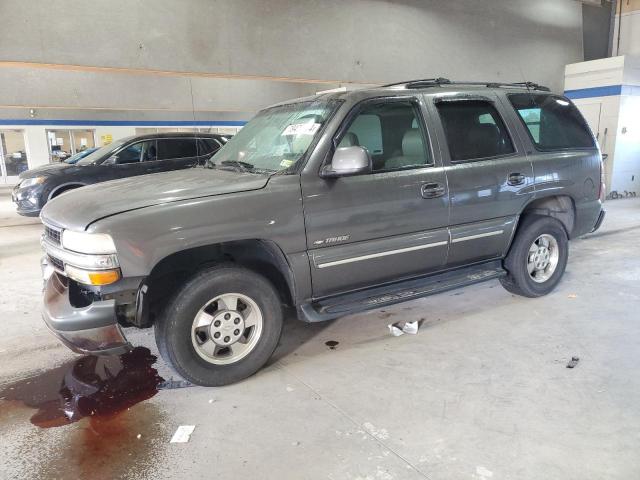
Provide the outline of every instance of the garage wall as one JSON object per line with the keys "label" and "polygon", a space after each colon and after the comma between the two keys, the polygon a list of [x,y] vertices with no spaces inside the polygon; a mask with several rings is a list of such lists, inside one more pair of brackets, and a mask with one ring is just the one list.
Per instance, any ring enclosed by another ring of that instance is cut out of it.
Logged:
{"label": "garage wall", "polygon": [[574,0],[350,0],[302,1],[274,0],[93,0],[1,0],[0,15],[0,125],[25,129],[30,167],[50,161],[44,132],[51,124],[66,128],[91,128],[117,137],[138,127],[157,125],[177,126],[194,118],[203,125],[236,126],[249,119],[257,110],[273,103],[343,85],[349,87],[436,76],[469,80],[536,81],[561,91],[564,65],[582,60],[582,6]]}
{"label": "garage wall", "polygon": [[617,6],[613,37],[613,46],[612,50],[614,55],[640,55],[640,0],[617,0]]}
{"label": "garage wall", "polygon": [[89,65],[231,75],[373,83],[436,75],[473,79],[519,80],[523,77],[561,87],[563,65],[582,60],[581,3],[571,0],[406,0],[394,1],[372,0],[328,1],[246,0],[156,0],[150,1],[108,0],[95,1],[3,0],[0,4],[0,17],[6,19],[0,32],[0,58],[13,61],[78,65]]}

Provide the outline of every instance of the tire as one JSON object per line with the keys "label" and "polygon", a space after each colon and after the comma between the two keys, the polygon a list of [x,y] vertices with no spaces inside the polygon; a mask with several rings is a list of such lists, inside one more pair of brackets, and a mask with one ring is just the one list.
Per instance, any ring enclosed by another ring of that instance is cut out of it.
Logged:
{"label": "tire", "polygon": [[[524,218],[518,229],[516,237],[504,262],[504,266],[508,274],[500,279],[502,286],[511,293],[531,298],[539,297],[550,293],[560,281],[565,271],[569,252],[567,234],[562,223],[553,217],[536,215],[531,215]],[[537,271],[537,267],[542,267],[545,263],[547,256],[541,247],[545,247],[545,242],[549,243],[547,250],[549,254],[548,267]],[[530,261],[534,270],[530,275],[529,271]],[[554,262],[553,250],[557,251],[557,258]],[[539,248],[535,251],[534,242]],[[552,263],[556,267],[551,268]]]}
{"label": "tire", "polygon": [[[222,386],[242,380],[257,372],[270,358],[279,341],[282,329],[283,317],[282,305],[277,291],[269,281],[252,271],[232,265],[223,265],[204,270],[191,277],[176,293],[154,325],[155,338],[161,355],[182,377],[195,384],[203,386]],[[196,317],[203,320],[204,326],[195,328],[201,321],[196,322]],[[236,310],[231,309],[234,296],[237,301]],[[261,322],[257,321],[253,311],[261,315]],[[223,340],[230,339],[228,345],[219,345]],[[253,321],[254,326],[244,327]],[[223,323],[218,329],[213,325]],[[232,324],[237,321],[239,329]],[[213,338],[218,333],[218,340]],[[236,359],[241,354],[245,355]]]}

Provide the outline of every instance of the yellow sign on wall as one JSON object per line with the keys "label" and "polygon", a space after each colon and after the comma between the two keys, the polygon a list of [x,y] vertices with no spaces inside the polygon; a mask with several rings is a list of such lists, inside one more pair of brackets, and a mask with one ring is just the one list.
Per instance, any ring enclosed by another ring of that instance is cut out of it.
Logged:
{"label": "yellow sign on wall", "polygon": [[103,146],[112,143],[113,139],[113,138],[111,134],[107,134],[105,135],[101,135],[101,142]]}

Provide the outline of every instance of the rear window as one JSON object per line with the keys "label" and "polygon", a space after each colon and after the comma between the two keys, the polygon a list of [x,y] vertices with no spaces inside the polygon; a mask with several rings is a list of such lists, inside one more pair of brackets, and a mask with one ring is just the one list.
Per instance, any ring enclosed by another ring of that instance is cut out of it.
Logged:
{"label": "rear window", "polygon": [[543,151],[576,148],[591,148],[595,146],[593,138],[587,126],[576,107],[569,100],[558,96],[525,93],[521,94],[512,94],[508,96],[511,103],[516,110],[525,125],[536,148]]}

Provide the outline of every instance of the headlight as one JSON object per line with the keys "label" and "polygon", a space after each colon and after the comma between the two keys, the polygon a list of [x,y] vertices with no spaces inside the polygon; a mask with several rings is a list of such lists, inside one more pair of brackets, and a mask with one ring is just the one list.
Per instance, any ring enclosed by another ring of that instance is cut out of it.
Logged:
{"label": "headlight", "polygon": [[36,177],[23,180],[20,184],[20,188],[30,187],[31,186],[43,183],[44,182],[46,177],[42,176],[38,177]]}
{"label": "headlight", "polygon": [[63,248],[72,251],[89,254],[109,254],[116,253],[116,249],[112,238],[109,234],[97,233],[76,232],[69,230],[64,230],[62,234],[62,244]]}

